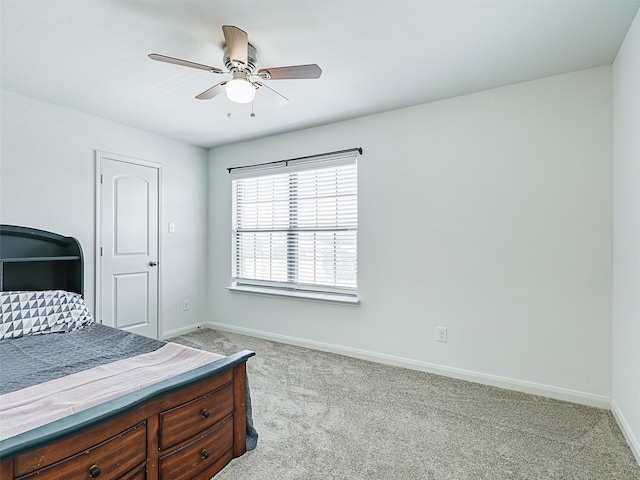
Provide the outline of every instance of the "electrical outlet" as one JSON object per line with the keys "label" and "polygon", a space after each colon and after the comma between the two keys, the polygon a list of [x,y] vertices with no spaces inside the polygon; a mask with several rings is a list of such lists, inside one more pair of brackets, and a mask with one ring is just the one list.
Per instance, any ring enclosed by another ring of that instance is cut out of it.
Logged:
{"label": "electrical outlet", "polygon": [[184,299],[183,302],[183,311],[189,311],[190,309],[190,300],[188,299]]}
{"label": "electrical outlet", "polygon": [[436,339],[438,342],[442,342],[446,343],[447,341],[447,328],[445,327],[437,327],[436,330]]}

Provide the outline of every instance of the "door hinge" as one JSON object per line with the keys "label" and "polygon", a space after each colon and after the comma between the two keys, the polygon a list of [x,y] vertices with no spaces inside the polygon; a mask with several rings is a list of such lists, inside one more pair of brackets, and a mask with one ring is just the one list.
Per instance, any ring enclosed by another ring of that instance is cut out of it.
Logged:
{"label": "door hinge", "polygon": [[100,256],[103,256],[103,248],[101,245],[100,250]]}
{"label": "door hinge", "polygon": [[103,176],[101,173],[100,178],[100,184],[103,184]]}

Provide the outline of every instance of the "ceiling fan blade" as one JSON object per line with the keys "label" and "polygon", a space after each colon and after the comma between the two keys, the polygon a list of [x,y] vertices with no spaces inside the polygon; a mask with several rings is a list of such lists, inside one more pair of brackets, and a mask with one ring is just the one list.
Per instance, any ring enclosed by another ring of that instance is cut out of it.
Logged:
{"label": "ceiling fan blade", "polygon": [[268,97],[276,102],[277,104],[284,105],[290,100],[281,94],[263,83],[256,81],[252,83],[258,87],[258,88],[265,87],[265,93],[268,93]]}
{"label": "ceiling fan blade", "polygon": [[270,76],[267,78],[273,80],[282,79],[315,79],[321,76],[322,72],[321,68],[315,64],[311,64],[307,65],[303,65],[279,67],[264,68],[258,70],[258,74],[266,73]]}
{"label": "ceiling fan blade", "polygon": [[216,67],[200,64],[176,58],[166,56],[154,53],[148,55],[151,59],[164,62],[198,69],[208,71],[212,73],[218,73],[222,74],[224,71]]}
{"label": "ceiling fan blade", "polygon": [[196,99],[203,100],[211,99],[224,91],[224,85],[228,82],[224,81],[219,83],[203,92],[195,97]]}
{"label": "ceiling fan blade", "polygon": [[243,68],[247,66],[248,60],[248,37],[247,33],[237,27],[228,25],[224,25],[222,28],[230,60],[233,62],[240,64],[239,66]]}

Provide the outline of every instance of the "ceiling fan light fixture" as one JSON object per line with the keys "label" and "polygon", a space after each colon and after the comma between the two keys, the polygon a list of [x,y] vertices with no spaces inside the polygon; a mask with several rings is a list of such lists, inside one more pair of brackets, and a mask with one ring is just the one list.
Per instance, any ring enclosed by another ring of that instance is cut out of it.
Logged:
{"label": "ceiling fan light fixture", "polygon": [[234,78],[225,84],[225,87],[228,98],[232,101],[238,103],[249,103],[253,101],[255,93],[255,87],[248,79],[246,75],[239,74],[241,75],[234,74]]}
{"label": "ceiling fan light fixture", "polygon": [[321,76],[322,70],[318,65],[312,64],[262,68],[256,72],[257,61],[256,48],[249,42],[247,33],[237,27],[230,25],[223,25],[222,28],[225,41],[223,45],[223,62],[229,71],[224,71],[220,68],[154,53],[147,55],[153,60],[201,70],[214,74],[233,75],[232,80],[220,82],[196,96],[197,100],[209,100],[226,91],[228,99],[236,103],[246,104],[253,102],[256,90],[262,87],[266,87],[264,91],[273,93],[272,98],[276,97],[279,101],[288,102],[287,98],[262,82],[269,80],[317,79]]}

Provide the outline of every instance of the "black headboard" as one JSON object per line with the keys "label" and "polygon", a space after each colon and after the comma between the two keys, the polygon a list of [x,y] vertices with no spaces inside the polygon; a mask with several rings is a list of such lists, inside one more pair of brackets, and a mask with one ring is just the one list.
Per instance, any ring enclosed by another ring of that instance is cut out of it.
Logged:
{"label": "black headboard", "polygon": [[78,293],[83,295],[84,282],[83,277],[83,258],[82,249],[77,239],[33,228],[10,225],[0,225],[0,291],[29,290],[64,290]]}

